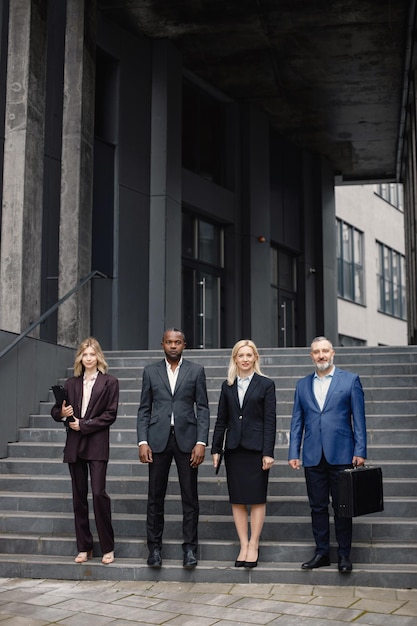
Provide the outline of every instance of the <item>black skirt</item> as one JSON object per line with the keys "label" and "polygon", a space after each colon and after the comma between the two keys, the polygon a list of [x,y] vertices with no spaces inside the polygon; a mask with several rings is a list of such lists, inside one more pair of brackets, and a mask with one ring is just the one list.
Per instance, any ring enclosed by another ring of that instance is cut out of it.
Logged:
{"label": "black skirt", "polygon": [[229,499],[232,504],[243,504],[247,505],[256,504],[263,504],[266,502],[269,470],[262,470],[262,453],[238,447],[232,450],[226,450],[224,455],[229,495]]}

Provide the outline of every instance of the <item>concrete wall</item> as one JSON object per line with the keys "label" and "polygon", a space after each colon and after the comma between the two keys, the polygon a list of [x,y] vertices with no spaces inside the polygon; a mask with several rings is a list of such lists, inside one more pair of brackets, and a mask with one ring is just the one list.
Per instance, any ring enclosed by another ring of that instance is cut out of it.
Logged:
{"label": "concrete wall", "polygon": [[[68,368],[72,368],[74,357],[74,350],[32,338],[25,338],[0,360],[0,388],[2,392],[0,396],[0,457],[7,457],[7,443],[18,441],[18,430],[28,426],[30,415],[39,410],[39,402],[48,400],[50,387],[58,382],[59,378],[68,377]],[[0,350],[4,349],[16,338],[15,334],[0,331]]]}

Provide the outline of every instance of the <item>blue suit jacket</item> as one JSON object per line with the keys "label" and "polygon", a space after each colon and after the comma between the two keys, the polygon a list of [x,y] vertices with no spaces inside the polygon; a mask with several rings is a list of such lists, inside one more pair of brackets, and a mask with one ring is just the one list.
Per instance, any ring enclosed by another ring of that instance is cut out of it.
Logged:
{"label": "blue suit jacket", "polygon": [[323,453],[328,463],[335,465],[350,464],[354,455],[366,458],[366,426],[364,400],[364,395],[359,375],[336,368],[327,395],[322,412],[314,396],[313,385],[314,373],[298,381],[296,386],[290,433],[289,460],[300,458],[300,449],[303,442],[303,453],[302,462],[305,467],[319,465]]}

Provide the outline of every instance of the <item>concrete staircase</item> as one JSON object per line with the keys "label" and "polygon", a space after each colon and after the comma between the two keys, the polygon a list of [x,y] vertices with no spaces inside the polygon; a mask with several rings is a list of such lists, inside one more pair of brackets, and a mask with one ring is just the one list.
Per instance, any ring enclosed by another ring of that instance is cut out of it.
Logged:
{"label": "concrete staircase", "polygon": [[[334,552],[332,566],[309,572],[300,570],[300,564],[312,556],[314,549],[303,472],[294,473],[287,465],[288,435],[295,381],[312,370],[307,349],[262,349],[262,371],[275,379],[277,388],[277,429],[276,462],[270,474],[269,497],[258,568],[249,571],[233,567],[238,549],[225,480],[224,468],[215,476],[209,451],[199,471],[200,513],[199,566],[190,572],[182,568],[181,506],[176,470],[172,467],[167,501],[162,570],[152,570],[146,566],[145,520],[147,484],[147,467],[139,463],[136,442],[136,417],[144,365],[161,357],[161,352],[136,351],[107,353],[111,373],[119,378],[121,391],[118,418],[111,431],[111,458],[108,471],[108,491],[112,498],[117,560],[110,566],[101,565],[100,554],[83,566],[74,564],[75,547],[70,482],[67,465],[61,461],[65,431],[50,418],[51,400],[40,404],[39,414],[30,416],[30,427],[21,429],[19,442],[9,444],[9,457],[0,460],[0,577],[26,577],[83,580],[165,580],[170,581],[284,583],[324,585],[362,585],[388,587],[417,588],[417,347],[385,348],[338,348],[335,361],[337,365],[359,373],[365,390],[369,446],[368,463],[383,467],[385,512],[354,519],[353,574],[345,576],[338,574]],[[220,386],[225,377],[230,350],[189,351],[185,356],[206,366],[213,429]]]}

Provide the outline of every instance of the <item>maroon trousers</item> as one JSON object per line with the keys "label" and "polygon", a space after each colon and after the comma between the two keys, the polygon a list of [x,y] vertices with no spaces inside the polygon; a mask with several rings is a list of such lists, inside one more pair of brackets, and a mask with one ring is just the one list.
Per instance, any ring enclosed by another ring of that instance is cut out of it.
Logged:
{"label": "maroon trousers", "polygon": [[76,463],[69,463],[69,469],[72,481],[73,505],[77,546],[79,552],[93,550],[93,538],[90,528],[88,502],[88,467],[90,470],[90,479],[92,492],[95,521],[102,553],[104,554],[114,550],[114,534],[111,519],[111,501],[106,491],[106,481],[107,461],[85,460],[78,457]]}

